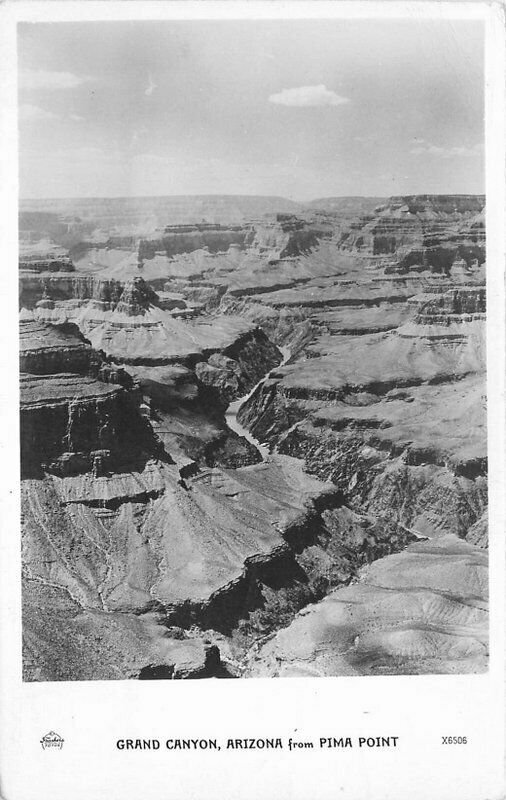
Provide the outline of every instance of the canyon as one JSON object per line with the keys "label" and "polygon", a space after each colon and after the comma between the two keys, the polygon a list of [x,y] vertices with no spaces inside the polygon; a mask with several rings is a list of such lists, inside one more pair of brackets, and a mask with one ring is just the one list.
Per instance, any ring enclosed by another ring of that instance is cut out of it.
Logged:
{"label": "canyon", "polygon": [[25,681],[449,673],[481,672],[487,668],[488,543],[485,320],[486,316],[485,199],[479,195],[423,195],[387,198],[323,198],[304,205],[279,198],[215,197],[26,201],[20,207],[20,381],[24,677]]}

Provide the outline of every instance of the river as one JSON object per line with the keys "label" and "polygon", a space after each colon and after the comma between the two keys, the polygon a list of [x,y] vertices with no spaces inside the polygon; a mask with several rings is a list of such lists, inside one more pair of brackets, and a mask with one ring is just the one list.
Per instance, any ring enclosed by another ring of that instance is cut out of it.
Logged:
{"label": "river", "polygon": [[[248,440],[261,454],[263,461],[269,454],[269,446],[260,442],[246,428],[241,425],[237,419],[237,415],[241,407],[253,394],[260,385],[270,376],[270,372],[260,379],[248,393],[229,404],[225,416],[228,427],[242,437]],[[275,368],[277,369],[287,363],[291,355],[290,347],[282,346],[277,346],[283,356],[283,361]]]}

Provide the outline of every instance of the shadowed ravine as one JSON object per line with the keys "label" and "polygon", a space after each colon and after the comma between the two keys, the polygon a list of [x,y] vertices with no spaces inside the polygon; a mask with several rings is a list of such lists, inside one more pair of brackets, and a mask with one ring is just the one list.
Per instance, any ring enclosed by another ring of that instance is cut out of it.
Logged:
{"label": "shadowed ravine", "polygon": [[[259,380],[247,394],[230,403],[225,413],[225,417],[228,427],[240,436],[245,438],[261,453],[263,461],[270,451],[268,446],[259,442],[248,429],[243,426],[237,419],[237,415],[242,407],[264,382],[269,376],[269,374]],[[280,367],[287,363],[291,356],[290,348],[283,346],[277,346],[283,355],[283,359],[279,366]]]}

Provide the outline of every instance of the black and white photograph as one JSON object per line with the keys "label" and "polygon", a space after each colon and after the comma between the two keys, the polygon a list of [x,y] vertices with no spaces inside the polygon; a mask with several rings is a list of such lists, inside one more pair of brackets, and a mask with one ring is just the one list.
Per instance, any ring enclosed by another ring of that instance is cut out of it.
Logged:
{"label": "black and white photograph", "polygon": [[0,421],[0,796],[5,800],[505,800],[506,358],[506,11],[499,0],[32,0],[0,2]]}
{"label": "black and white photograph", "polygon": [[473,20],[389,19],[207,20],[25,22],[18,25],[19,215],[19,320],[23,679],[28,682],[116,680],[474,674],[488,669],[487,428],[485,336],[487,270],[484,123],[484,22]]}

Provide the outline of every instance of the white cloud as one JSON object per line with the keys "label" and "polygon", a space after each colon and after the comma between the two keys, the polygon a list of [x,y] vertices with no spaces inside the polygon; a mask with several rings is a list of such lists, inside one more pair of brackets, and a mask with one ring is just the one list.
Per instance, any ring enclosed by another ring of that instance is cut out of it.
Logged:
{"label": "white cloud", "polygon": [[79,122],[85,120],[82,116],[72,113],[67,116],[62,116],[47,110],[39,106],[32,104],[19,104],[19,117],[20,121],[27,122],[47,120],[70,120],[74,122]]}
{"label": "white cloud", "polygon": [[58,115],[44,109],[38,106],[30,104],[21,104],[19,107],[19,117],[20,121],[33,121],[54,119],[58,119]]}
{"label": "white cloud", "polygon": [[472,147],[460,146],[445,147],[429,144],[412,148],[410,152],[415,155],[430,155],[442,158],[463,157],[467,158],[480,155],[483,149],[483,145],[480,142]]}
{"label": "white cloud", "polygon": [[149,84],[144,93],[146,96],[150,96],[154,93],[153,92],[157,87],[157,86],[153,81],[153,79],[150,73],[148,75]]}
{"label": "white cloud", "polygon": [[90,80],[90,78],[78,76],[68,72],[64,72],[40,70],[22,70],[19,76],[19,83],[20,89],[33,90],[37,90],[46,89],[50,90],[71,89],[76,87]]}
{"label": "white cloud", "polygon": [[348,98],[340,96],[333,91],[328,89],[324,84],[313,86],[305,86],[289,89],[284,89],[278,93],[270,95],[268,99],[271,103],[288,106],[299,107],[336,106],[350,102]]}

